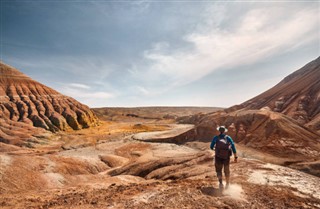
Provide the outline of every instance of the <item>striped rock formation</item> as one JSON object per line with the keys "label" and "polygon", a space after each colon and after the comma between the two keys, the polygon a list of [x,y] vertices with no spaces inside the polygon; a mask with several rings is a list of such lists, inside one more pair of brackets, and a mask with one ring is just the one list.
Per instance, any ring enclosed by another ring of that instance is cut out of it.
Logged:
{"label": "striped rock formation", "polygon": [[8,138],[19,138],[19,136],[13,136],[15,132],[22,134],[26,134],[28,129],[32,130],[32,127],[39,127],[52,132],[56,132],[60,130],[77,130],[97,125],[98,121],[96,117],[89,107],[80,103],[74,99],[66,96],[34,80],[17,70],[1,62],[0,63],[0,141],[9,142]]}

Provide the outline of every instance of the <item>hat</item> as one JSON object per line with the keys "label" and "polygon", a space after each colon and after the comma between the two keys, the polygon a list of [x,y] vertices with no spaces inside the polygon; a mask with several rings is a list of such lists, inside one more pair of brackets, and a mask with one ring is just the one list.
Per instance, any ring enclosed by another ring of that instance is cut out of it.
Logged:
{"label": "hat", "polygon": [[218,131],[222,132],[226,132],[229,130],[224,126],[218,126],[217,129]]}

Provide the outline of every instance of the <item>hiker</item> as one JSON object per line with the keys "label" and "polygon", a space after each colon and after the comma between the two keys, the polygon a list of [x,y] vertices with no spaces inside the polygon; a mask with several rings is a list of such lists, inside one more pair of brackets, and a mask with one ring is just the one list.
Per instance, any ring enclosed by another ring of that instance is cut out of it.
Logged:
{"label": "hiker", "polygon": [[234,155],[234,162],[237,162],[237,158],[236,149],[233,141],[231,137],[225,134],[228,130],[224,126],[220,126],[216,129],[221,133],[218,136],[214,136],[214,137],[211,143],[210,148],[213,150],[215,146],[215,167],[217,175],[219,182],[219,189],[222,190],[223,188],[222,173],[222,169],[224,166],[224,172],[226,180],[226,189],[228,189],[230,180],[230,168],[229,170],[230,158],[233,151]]}

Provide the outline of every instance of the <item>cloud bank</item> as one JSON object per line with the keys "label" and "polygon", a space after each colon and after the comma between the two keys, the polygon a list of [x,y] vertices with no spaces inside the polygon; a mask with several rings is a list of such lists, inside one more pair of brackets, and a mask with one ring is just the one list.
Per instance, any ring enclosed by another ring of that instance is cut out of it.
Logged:
{"label": "cloud bank", "polygon": [[216,106],[228,106],[242,102],[273,86],[285,76],[320,55],[320,10],[318,2],[282,2],[202,1],[142,1],[131,2],[113,1],[78,2],[42,1],[38,3],[7,1],[2,4],[2,25],[3,61],[15,67],[35,79],[92,107],[114,106],[179,105]]}
{"label": "cloud bank", "polygon": [[[185,85],[200,79],[217,70],[232,68],[243,65],[251,65],[264,59],[291,51],[320,39],[319,28],[320,21],[318,8],[308,8],[295,12],[288,12],[286,7],[273,7],[269,8],[256,8],[248,11],[233,23],[234,27],[225,29],[223,25],[217,25],[204,32],[195,32],[187,34],[183,37],[184,41],[193,46],[191,49],[174,50],[169,44],[164,42],[154,43],[152,48],[144,52],[144,58],[152,63],[145,68],[141,66],[136,68],[145,69],[136,76],[153,81],[157,80],[168,89],[174,88],[178,86]],[[147,87],[157,91],[163,90],[163,88],[157,89],[158,86],[150,84]],[[219,19],[226,19],[228,15],[224,8],[225,13],[221,15]],[[208,21],[212,18],[208,16]],[[169,54],[168,51],[174,51]]]}

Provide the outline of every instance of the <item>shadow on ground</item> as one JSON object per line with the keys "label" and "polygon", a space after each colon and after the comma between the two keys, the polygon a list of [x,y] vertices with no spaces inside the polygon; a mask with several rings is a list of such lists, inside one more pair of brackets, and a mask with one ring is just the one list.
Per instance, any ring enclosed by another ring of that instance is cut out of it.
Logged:
{"label": "shadow on ground", "polygon": [[222,196],[222,192],[217,188],[211,187],[203,187],[200,189],[202,193],[206,195],[213,196],[217,197]]}

